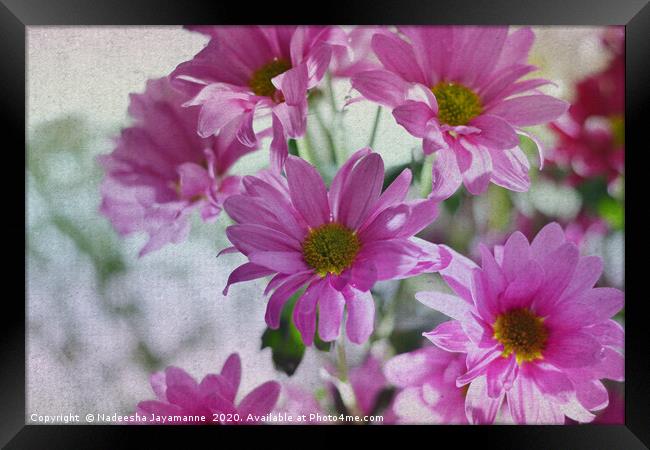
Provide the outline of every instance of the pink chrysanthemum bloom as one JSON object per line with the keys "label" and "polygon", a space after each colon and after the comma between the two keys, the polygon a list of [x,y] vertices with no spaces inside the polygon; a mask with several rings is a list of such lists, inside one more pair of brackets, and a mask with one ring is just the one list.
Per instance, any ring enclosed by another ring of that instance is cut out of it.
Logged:
{"label": "pink chrysanthemum bloom", "polygon": [[572,171],[570,181],[576,183],[590,177],[605,176],[610,183],[623,173],[624,165],[625,141],[624,116],[625,86],[624,29],[620,27],[611,27],[604,36],[603,45],[612,51],[612,59],[605,69],[580,81],[576,86],[576,97],[568,112],[551,125],[558,138],[553,154],[553,160],[559,164],[570,167]]}
{"label": "pink chrysanthemum bloom", "polygon": [[465,396],[467,389],[456,387],[456,379],[466,372],[465,358],[463,354],[457,353],[450,353],[431,346],[395,356],[387,362],[384,368],[384,372],[388,381],[399,389],[393,402],[393,411],[399,419],[399,423],[412,424],[468,424],[465,413]]}
{"label": "pink chrysanthemum bloom", "polygon": [[[238,353],[233,353],[228,358],[219,374],[208,374],[199,383],[184,370],[176,367],[170,367],[151,376],[151,386],[158,399],[139,402],[137,406],[137,413],[141,415],[178,416],[206,416],[206,422],[197,422],[207,424],[216,424],[213,414],[224,415],[224,424],[243,423],[255,423],[254,418],[266,415],[272,411],[275,406],[281,390],[280,384],[274,381],[265,382],[246,395],[237,405],[235,402],[241,378],[241,362]],[[174,423],[195,424],[195,422],[182,420]]]}
{"label": "pink chrysanthemum bloom", "polygon": [[624,337],[623,327],[610,318],[623,307],[623,293],[617,289],[594,286],[602,271],[602,259],[594,256],[580,257],[577,245],[567,242],[561,227],[554,222],[543,228],[531,243],[519,232],[513,233],[504,246],[496,249],[494,255],[482,246],[482,267],[457,254],[441,274],[458,296],[437,292],[421,292],[415,295],[421,302],[453,318],[424,335],[443,350],[466,354],[467,372],[456,379],[457,386],[469,385],[466,400],[466,414],[471,423],[492,423],[505,399],[511,420],[520,424],[562,424],[566,416],[579,422],[589,422],[595,417],[590,411],[599,410],[608,405],[608,394],[600,379],[622,380],[624,375],[622,350]]}
{"label": "pink chrysanthemum bloom", "polygon": [[376,281],[402,278],[439,270],[448,262],[449,255],[437,246],[413,236],[434,220],[437,215],[437,204],[432,200],[405,201],[412,174],[407,169],[382,193],[384,169],[382,158],[367,148],[358,151],[342,166],[334,178],[329,193],[315,168],[300,158],[290,156],[286,163],[286,178],[268,171],[257,177],[249,176],[243,178],[245,194],[230,197],[224,204],[225,210],[237,224],[227,228],[227,235],[234,246],[227,251],[240,251],[249,261],[231,272],[224,295],[231,284],[275,274],[265,291],[274,291],[267,306],[266,321],[271,328],[279,327],[281,312],[288,298],[304,285],[309,286],[294,306],[294,321],[306,344],[311,345],[315,333],[317,312],[319,336],[326,341],[332,341],[338,336],[343,314],[347,308],[347,336],[354,343],[364,343],[371,333],[374,325],[374,301],[369,291]]}
{"label": "pink chrysanthemum bloom", "polygon": [[[199,135],[205,137],[219,133],[223,127],[234,122],[238,139],[246,145],[254,145],[260,137],[272,131],[271,154],[271,167],[279,172],[288,154],[287,138],[299,138],[305,133],[308,105],[307,101],[308,91],[318,85],[330,64],[333,46],[347,45],[345,33],[339,27],[289,26],[205,26],[191,28],[212,37],[207,46],[192,59],[179,65],[170,75],[176,84],[194,96],[187,106],[200,105],[198,128]],[[258,132],[254,129],[255,119],[270,115],[272,119],[271,128]]]}
{"label": "pink chrysanthemum bloom", "polygon": [[529,163],[519,144],[518,134],[527,134],[520,127],[546,123],[560,116],[569,107],[566,102],[541,94],[534,89],[549,82],[542,79],[517,80],[536,69],[525,62],[534,39],[533,31],[526,27],[509,34],[507,27],[417,27],[400,27],[400,34],[376,35],[372,40],[373,50],[383,65],[382,69],[366,71],[352,76],[352,86],[366,98],[391,108],[396,121],[414,136],[423,139],[424,154],[437,153],[433,168],[433,197],[443,199],[454,193],[462,182],[471,194],[484,193],[490,181],[513,191],[527,191],[530,184],[528,173]]}
{"label": "pink chrysanthemum bloom", "polygon": [[233,128],[226,129],[217,137],[202,139],[196,133],[197,113],[181,106],[188,98],[172,88],[167,78],[148,81],[144,94],[131,94],[129,112],[135,123],[122,131],[111,154],[100,156],[99,161],[106,173],[101,189],[102,195],[101,212],[110,219],[116,230],[123,235],[144,230],[150,237],[140,252],[140,256],[160,248],[170,242],[176,243],[185,239],[189,230],[189,215],[195,210],[199,210],[203,220],[211,220],[219,214],[223,201],[227,196],[239,191],[240,177],[228,176],[227,171],[237,159],[256,148],[243,146],[235,139]]}

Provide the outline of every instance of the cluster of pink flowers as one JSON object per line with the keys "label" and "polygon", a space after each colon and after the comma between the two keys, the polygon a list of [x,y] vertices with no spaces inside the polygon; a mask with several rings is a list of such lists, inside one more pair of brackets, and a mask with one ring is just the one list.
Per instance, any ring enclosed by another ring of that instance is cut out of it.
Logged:
{"label": "cluster of pink flowers", "polygon": [[[371,291],[376,283],[438,272],[455,293],[419,292],[416,299],[453,319],[424,334],[435,346],[395,356],[383,366],[372,357],[349,376],[359,412],[371,414],[379,393],[389,383],[398,389],[389,411],[398,423],[564,423],[565,417],[587,423],[609,403],[603,379],[623,380],[623,328],[611,318],[624,306],[620,290],[595,286],[603,269],[598,257],[580,256],[577,247],[557,224],[547,225],[531,243],[518,231],[492,252],[481,246],[481,266],[448,247],[415,237],[436,219],[440,203],[464,185],[470,195],[484,194],[490,182],[517,193],[530,189],[529,162],[519,145],[519,135],[531,136],[523,127],[549,123],[567,112],[568,103],[538,91],[551,81],[525,77],[537,69],[526,61],[535,36],[530,28],[484,27],[358,27],[348,31],[332,26],[202,26],[189,28],[208,37],[208,44],[190,60],[179,64],[169,76],[149,81],[143,94],[132,94],[129,110],[133,123],[116,138],[114,152],[99,159],[105,170],[101,209],[119,233],[145,232],[149,237],[140,255],[186,239],[190,214],[197,209],[203,220],[212,220],[223,210],[235,222],[225,230],[231,245],[221,253],[243,255],[245,262],[232,271],[222,294],[227,295],[231,285],[270,276],[264,295],[269,295],[265,317],[269,328],[279,328],[284,305],[296,294],[292,319],[307,347],[318,337],[327,342],[338,339],[343,323],[348,341],[364,345],[374,331],[375,303]],[[424,154],[434,156],[431,195],[415,199],[409,195],[412,172],[406,168],[384,190],[385,172],[383,158],[368,147],[356,151],[341,165],[328,187],[315,166],[289,152],[289,140],[305,136],[310,96],[327,77],[345,78],[361,96],[347,102],[368,100],[390,108],[395,122],[421,141]],[[608,69],[578,85],[578,100],[555,126],[562,139],[558,151],[581,174],[619,172],[622,159],[615,125],[622,112],[622,92],[609,92],[622,76],[621,40],[611,35],[608,41],[618,53]],[[220,374],[209,374],[199,383],[180,368],[170,367],[150,379],[158,400],[140,402],[138,412],[176,416],[226,414],[246,420],[249,414],[261,416],[275,409],[281,385],[271,380],[235,403],[242,368],[238,355],[230,355]],[[269,137],[270,167],[255,174],[235,176],[228,171],[243,156],[264,147]],[[284,410],[318,410],[318,403],[287,387]],[[610,128],[592,126],[595,115],[609,120]],[[604,148],[596,158],[584,148]],[[607,101],[592,100],[607,90]]]}
{"label": "cluster of pink flowers", "polygon": [[604,176],[609,183],[618,177],[623,173],[625,140],[624,135],[625,68],[624,39],[624,27],[612,27],[607,29],[602,39],[604,48],[611,54],[609,63],[605,69],[582,80],[577,84],[575,98],[568,112],[550,125],[559,140],[554,149],[553,159],[557,164],[571,169],[570,181],[576,183],[589,177]]}

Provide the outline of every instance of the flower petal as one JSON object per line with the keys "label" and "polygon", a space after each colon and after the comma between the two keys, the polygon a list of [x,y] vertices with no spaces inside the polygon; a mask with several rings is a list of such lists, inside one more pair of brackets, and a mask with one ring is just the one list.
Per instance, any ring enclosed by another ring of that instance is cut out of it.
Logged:
{"label": "flower petal", "polygon": [[328,282],[324,282],[321,291],[318,303],[319,310],[318,323],[318,329],[320,338],[324,341],[329,342],[334,340],[339,336],[341,322],[343,318],[345,300],[341,292],[331,287]]}
{"label": "flower petal", "polygon": [[353,230],[357,229],[372,211],[379,197],[382,187],[384,175],[384,167],[382,158],[378,154],[372,153],[364,157],[353,169],[346,185],[342,190],[338,213],[336,215],[341,223]]}
{"label": "flower petal", "polygon": [[460,322],[456,320],[444,322],[429,332],[423,333],[423,336],[430,340],[436,346],[448,352],[456,352],[465,353],[468,351],[468,347],[471,343],[461,326]]}
{"label": "flower petal", "polygon": [[320,175],[315,168],[300,158],[291,155],[286,162],[287,179],[292,200],[293,205],[301,214],[307,223],[312,227],[317,227],[329,221],[330,212],[326,188]]}
{"label": "flower petal", "polygon": [[372,333],[374,327],[375,305],[371,293],[368,291],[363,292],[353,288],[348,287],[344,292],[348,314],[346,322],[346,333],[350,341],[357,344],[364,344]]}
{"label": "flower petal", "polygon": [[377,102],[389,107],[396,107],[404,101],[408,90],[407,84],[398,76],[386,70],[369,70],[354,75],[351,79],[352,87],[361,93],[366,99]]}
{"label": "flower petal", "polygon": [[463,320],[471,310],[471,305],[462,299],[453,295],[441,292],[429,291],[424,291],[415,293],[415,298],[420,302],[426,306],[444,314],[449,317],[458,320]]}
{"label": "flower petal", "polygon": [[547,95],[529,95],[508,99],[498,103],[486,112],[501,117],[513,126],[529,126],[547,123],[557,118],[567,111],[569,104],[566,102]]}

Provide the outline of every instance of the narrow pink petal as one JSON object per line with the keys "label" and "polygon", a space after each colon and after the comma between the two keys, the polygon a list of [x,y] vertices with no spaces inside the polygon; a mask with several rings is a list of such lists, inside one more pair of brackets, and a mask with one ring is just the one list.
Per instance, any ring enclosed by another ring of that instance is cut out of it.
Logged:
{"label": "narrow pink petal", "polygon": [[289,105],[297,105],[303,102],[307,94],[308,74],[306,65],[301,64],[275,77],[272,81],[276,88],[282,91],[285,101]]}
{"label": "narrow pink petal", "polygon": [[547,315],[564,290],[568,285],[573,276],[579,257],[579,251],[575,245],[571,243],[565,243],[545,257],[537,260],[544,271],[545,275],[544,281],[538,293],[535,303],[535,307],[541,315]]}
{"label": "narrow pink petal", "polygon": [[531,257],[530,246],[528,241],[524,235],[520,232],[516,231],[509,237],[504,246],[503,255],[503,261],[502,265],[503,271],[509,281],[516,279],[520,271],[524,268]]}
{"label": "narrow pink petal", "polygon": [[369,259],[361,261],[357,261],[350,270],[349,284],[355,288],[362,291],[369,291],[374,285],[378,278],[378,269],[373,261]]}
{"label": "narrow pink petal", "polygon": [[339,221],[351,229],[356,229],[373,209],[380,195],[384,176],[384,167],[382,158],[377,154],[371,153],[365,157],[353,168],[348,181],[341,193],[341,200],[337,216]]}
{"label": "narrow pink petal", "polygon": [[534,33],[530,27],[523,27],[509,34],[507,38],[497,63],[497,68],[505,67],[514,64],[521,64],[526,62],[528,58],[528,54],[533,44],[535,38]]}
{"label": "narrow pink petal", "polygon": [[328,282],[324,282],[318,303],[319,312],[318,321],[318,330],[320,338],[324,341],[329,342],[334,340],[339,336],[341,322],[343,317],[345,302],[344,298],[341,292],[331,287]]}
{"label": "narrow pink petal", "polygon": [[340,168],[332,181],[329,192],[329,199],[332,211],[335,215],[333,220],[338,220],[338,213],[341,200],[341,194],[348,181],[353,168],[358,161],[372,152],[371,148],[365,147],[352,154],[344,164]]}
{"label": "narrow pink petal", "polygon": [[571,331],[561,332],[555,329],[555,332],[550,334],[546,347],[543,354],[546,361],[559,367],[566,368],[578,368],[596,364],[603,359],[604,353],[604,348],[594,337],[582,331]]}
{"label": "narrow pink petal", "polygon": [[381,211],[388,207],[395,205],[403,201],[407,195],[412,179],[412,173],[410,169],[404,169],[386,189],[382,193],[376,205],[376,210]]}
{"label": "narrow pink petal", "polygon": [[583,292],[592,288],[599,279],[603,270],[603,262],[601,257],[597,256],[586,256],[580,258],[576,267],[573,277],[571,281],[561,296],[560,300],[569,299],[582,294]]}
{"label": "narrow pink petal", "polygon": [[514,355],[510,355],[509,357],[499,358],[492,362],[488,367],[486,373],[487,393],[490,398],[497,398],[502,395],[511,388],[519,372],[519,368]]}
{"label": "narrow pink petal", "polygon": [[363,292],[349,287],[344,292],[347,310],[346,331],[348,339],[352,342],[358,344],[366,343],[374,328],[375,305],[371,293],[368,291]]}
{"label": "narrow pink petal", "polygon": [[273,329],[277,329],[280,325],[280,319],[283,308],[286,302],[302,285],[306,284],[313,275],[310,270],[289,276],[275,291],[270,298],[266,310],[265,319],[268,326]]}
{"label": "narrow pink petal", "polygon": [[491,314],[496,313],[502,309],[497,307],[499,297],[506,288],[507,284],[506,276],[505,275],[500,264],[498,263],[493,255],[483,243],[479,244],[479,249],[481,256],[481,266],[486,282],[483,283],[486,290],[486,295],[489,299],[491,304]]}
{"label": "narrow pink petal", "polygon": [[544,281],[544,272],[537,262],[529,260],[519,271],[515,278],[509,283],[501,299],[500,305],[503,312],[511,309],[529,306],[536,295],[538,290]]}
{"label": "narrow pink petal", "polygon": [[248,255],[249,259],[252,263],[279,273],[289,274],[311,270],[310,268],[305,262],[302,253],[295,251],[254,251]]}
{"label": "narrow pink petal", "polygon": [[403,102],[406,96],[408,87],[405,81],[391,72],[384,70],[371,70],[358,73],[351,78],[352,87],[361,93],[366,99],[383,104],[383,105],[394,108]]}
{"label": "narrow pink petal", "polygon": [[178,367],[170,366],[165,369],[165,376],[168,389],[171,386],[182,386],[186,387],[190,390],[194,390],[198,388],[198,385],[194,378],[190,375],[184,370]]}
{"label": "narrow pink petal", "polygon": [[471,121],[470,125],[480,129],[480,133],[472,136],[471,140],[481,145],[491,149],[496,149],[503,150],[515,147],[519,144],[519,139],[513,127],[505,120],[498,116],[487,114],[483,114]]}
{"label": "narrow pink petal", "polygon": [[301,251],[301,247],[300,242],[296,239],[273,229],[260,225],[247,223],[229,226],[226,230],[226,234],[228,238],[240,251],[246,255],[254,251]]}
{"label": "narrow pink petal", "polygon": [[569,105],[567,102],[545,95],[530,95],[509,99],[498,103],[487,111],[487,113],[501,117],[513,126],[528,126],[547,123],[559,117],[567,110]]}
{"label": "narrow pink petal", "polygon": [[492,169],[492,163],[489,151],[484,147],[480,145],[474,145],[466,141],[463,144],[464,148],[471,154],[471,163],[467,170],[463,171],[462,175],[464,184],[468,191],[474,195],[478,195],[482,194],[486,191],[490,180]]}
{"label": "narrow pink petal", "polygon": [[470,424],[490,425],[494,423],[496,416],[502,405],[504,397],[503,395],[497,398],[490,398],[487,394],[487,385],[485,377],[481,377],[474,380],[470,385],[467,392],[465,404],[465,411]]}
{"label": "narrow pink petal", "polygon": [[294,308],[293,317],[294,323],[301,335],[303,342],[306,346],[310,346],[313,342],[316,327],[317,305],[321,291],[326,281],[319,279],[311,284],[306,290],[304,294],[298,299]]}
{"label": "narrow pink petal", "polygon": [[547,364],[527,364],[522,367],[522,374],[530,378],[536,385],[539,391],[545,396],[552,397],[558,401],[563,403],[569,400],[569,395],[575,392],[574,387],[569,378],[561,371]]}
{"label": "narrow pink petal", "polygon": [[373,36],[371,45],[373,50],[380,61],[387,70],[397,74],[403,79],[412,82],[425,83],[427,82],[418,64],[411,45],[410,45],[396,35],[392,34],[377,34]]}
{"label": "narrow pink petal", "polygon": [[150,383],[154,392],[159,400],[163,401],[167,400],[165,395],[166,387],[166,376],[164,371],[160,371],[155,373],[150,376]]}
{"label": "narrow pink petal", "polygon": [[227,283],[223,291],[224,296],[228,294],[229,287],[233,284],[260,278],[276,273],[273,270],[248,262],[234,269],[229,276]]}
{"label": "narrow pink petal", "polygon": [[433,164],[432,175],[432,191],[429,197],[436,200],[441,201],[446,199],[456,192],[462,181],[462,178],[454,152],[450,149],[441,149],[436,154],[436,158]]}
{"label": "narrow pink petal", "polygon": [[422,102],[409,100],[393,109],[392,113],[397,123],[404,127],[406,130],[414,136],[420,138],[424,138],[427,133],[427,124],[435,115],[429,106]]}
{"label": "narrow pink petal", "polygon": [[471,342],[465,333],[459,321],[455,320],[444,322],[429,332],[423,333],[423,336],[430,340],[436,346],[448,352],[455,352],[466,353]]}
{"label": "narrow pink petal", "polygon": [[448,266],[441,270],[441,276],[450,287],[464,300],[473,306],[473,299],[471,294],[471,290],[473,275],[473,271],[479,267],[473,261],[450,248],[442,244],[441,248],[448,252],[452,257]]}
{"label": "narrow pink petal", "polygon": [[471,305],[462,299],[453,295],[441,292],[429,291],[423,291],[415,294],[415,298],[424,305],[450,317],[457,320],[463,320],[471,310]]}
{"label": "narrow pink petal", "polygon": [[541,229],[531,243],[531,251],[534,258],[538,260],[538,261],[556,249],[566,241],[564,232],[561,226],[557,222],[552,222]]}
{"label": "narrow pink petal", "polygon": [[501,351],[495,347],[484,352],[471,366],[468,359],[468,371],[456,379],[456,385],[460,387],[471,382],[480,376],[485,374],[489,365],[498,358],[501,357]]}
{"label": "narrow pink petal", "polygon": [[269,381],[259,386],[252,391],[245,397],[241,401],[237,408],[240,415],[245,421],[249,414],[255,416],[262,416],[271,412],[276,405],[281,389],[280,384],[274,381]]}
{"label": "narrow pink petal", "polygon": [[608,392],[603,383],[598,380],[585,380],[575,384],[577,400],[587,409],[590,410],[600,410],[606,408],[609,402],[609,397]]}
{"label": "narrow pink petal", "polygon": [[[358,256],[360,266],[365,264],[360,261],[367,261],[372,262],[373,267],[376,269],[374,275],[377,280],[385,280],[399,278],[408,273],[416,266],[420,259],[419,248],[418,246],[405,239],[393,239],[373,242],[366,244]],[[353,268],[353,284],[355,274],[356,264]]]}
{"label": "narrow pink petal", "polygon": [[166,393],[167,398],[170,403],[177,405],[186,410],[192,410],[201,406],[201,400],[198,391],[198,384],[194,389],[186,385],[179,385],[174,385],[168,386]]}
{"label": "narrow pink petal", "polygon": [[410,209],[407,205],[402,204],[385,209],[367,226],[362,228],[358,235],[363,242],[370,242],[387,239],[395,237],[400,229],[406,225],[410,213]]}
{"label": "narrow pink petal", "polygon": [[463,81],[470,85],[480,84],[489,73],[486,69],[494,64],[494,61],[498,59],[507,37],[508,31],[508,27],[494,27],[484,26],[479,28],[476,36],[473,42],[462,56],[464,64],[463,70],[464,74]]}
{"label": "narrow pink petal", "polygon": [[624,304],[624,296],[622,291],[614,288],[602,287],[590,289],[578,297],[571,299],[559,302],[554,309],[553,313],[548,319],[550,324],[554,327],[564,329],[577,328],[603,322],[608,320],[622,309]]}
{"label": "narrow pink petal", "polygon": [[328,201],[327,190],[320,175],[315,168],[303,160],[294,156],[290,156],[286,162],[286,166],[287,178],[291,195],[292,203],[310,226],[315,228],[329,221],[330,217],[330,210]]}
{"label": "narrow pink petal", "polygon": [[230,403],[234,402],[237,390],[230,381],[221,375],[213,374],[208,374],[203,379],[199,385],[199,392],[203,399],[210,399],[215,393]]}
{"label": "narrow pink petal", "polygon": [[319,47],[310,53],[305,62],[307,69],[308,82],[307,87],[309,89],[315,87],[325,74],[330,63],[332,52],[331,46],[327,45],[320,45]]}
{"label": "narrow pink petal", "polygon": [[223,366],[221,371],[221,375],[225,378],[231,383],[234,388],[235,392],[238,390],[241,378],[241,361],[239,355],[236,353],[232,353],[227,359]]}
{"label": "narrow pink petal", "polygon": [[493,167],[491,181],[496,184],[507,189],[517,192],[527,192],[530,187],[529,171],[530,167],[527,157],[519,147],[516,146],[512,148],[503,150],[490,150]]}
{"label": "narrow pink petal", "polygon": [[504,98],[502,93],[512,86],[513,83],[523,76],[535,70],[535,66],[520,64],[509,66],[494,74],[486,85],[482,87],[479,93],[481,98],[482,104],[489,107],[491,103],[494,99]]}
{"label": "narrow pink petal", "polygon": [[616,349],[622,350],[624,346],[624,330],[621,324],[613,320],[609,320],[587,327],[583,330],[598,338],[599,341],[604,345],[612,347]]}
{"label": "narrow pink petal", "polygon": [[288,156],[288,151],[287,136],[281,121],[275,113],[272,115],[272,123],[273,137],[270,146],[271,167],[276,173],[280,173]]}
{"label": "narrow pink petal", "polygon": [[439,211],[439,203],[437,200],[429,199],[422,199],[410,202],[407,204],[409,208],[409,214],[406,223],[401,227],[395,236],[404,238],[414,236],[432,223],[438,215]]}

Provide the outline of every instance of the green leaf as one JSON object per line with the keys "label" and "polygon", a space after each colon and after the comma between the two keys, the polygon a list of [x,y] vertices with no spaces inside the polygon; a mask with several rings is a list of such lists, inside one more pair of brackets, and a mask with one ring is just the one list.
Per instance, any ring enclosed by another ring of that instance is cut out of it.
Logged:
{"label": "green leaf", "polygon": [[602,217],[610,224],[610,226],[616,230],[621,230],[624,226],[624,209],[621,203],[610,197],[605,197],[600,202],[598,206],[598,214]]}
{"label": "green leaf", "polygon": [[292,319],[292,312],[296,301],[302,293],[300,292],[291,297],[284,309],[281,318],[280,327],[275,330],[267,328],[262,337],[262,349],[267,347],[271,348],[274,367],[290,376],[294,374],[303,359],[305,348],[299,332],[295,326]]}
{"label": "green leaf", "polygon": [[288,150],[289,154],[295,156],[299,156],[299,153],[297,143],[295,139],[289,139],[288,142]]}
{"label": "green leaf", "polygon": [[[296,301],[302,294],[304,290],[300,290],[289,299],[283,310],[279,328],[275,330],[267,328],[263,334],[261,339],[262,343],[261,348],[263,349],[269,347],[272,351],[272,358],[275,368],[286,373],[287,375],[292,376],[300,365],[306,349],[301,336],[293,321],[293,311]],[[322,341],[316,332],[314,338],[314,346],[317,350],[328,352],[331,347],[331,343]]]}

